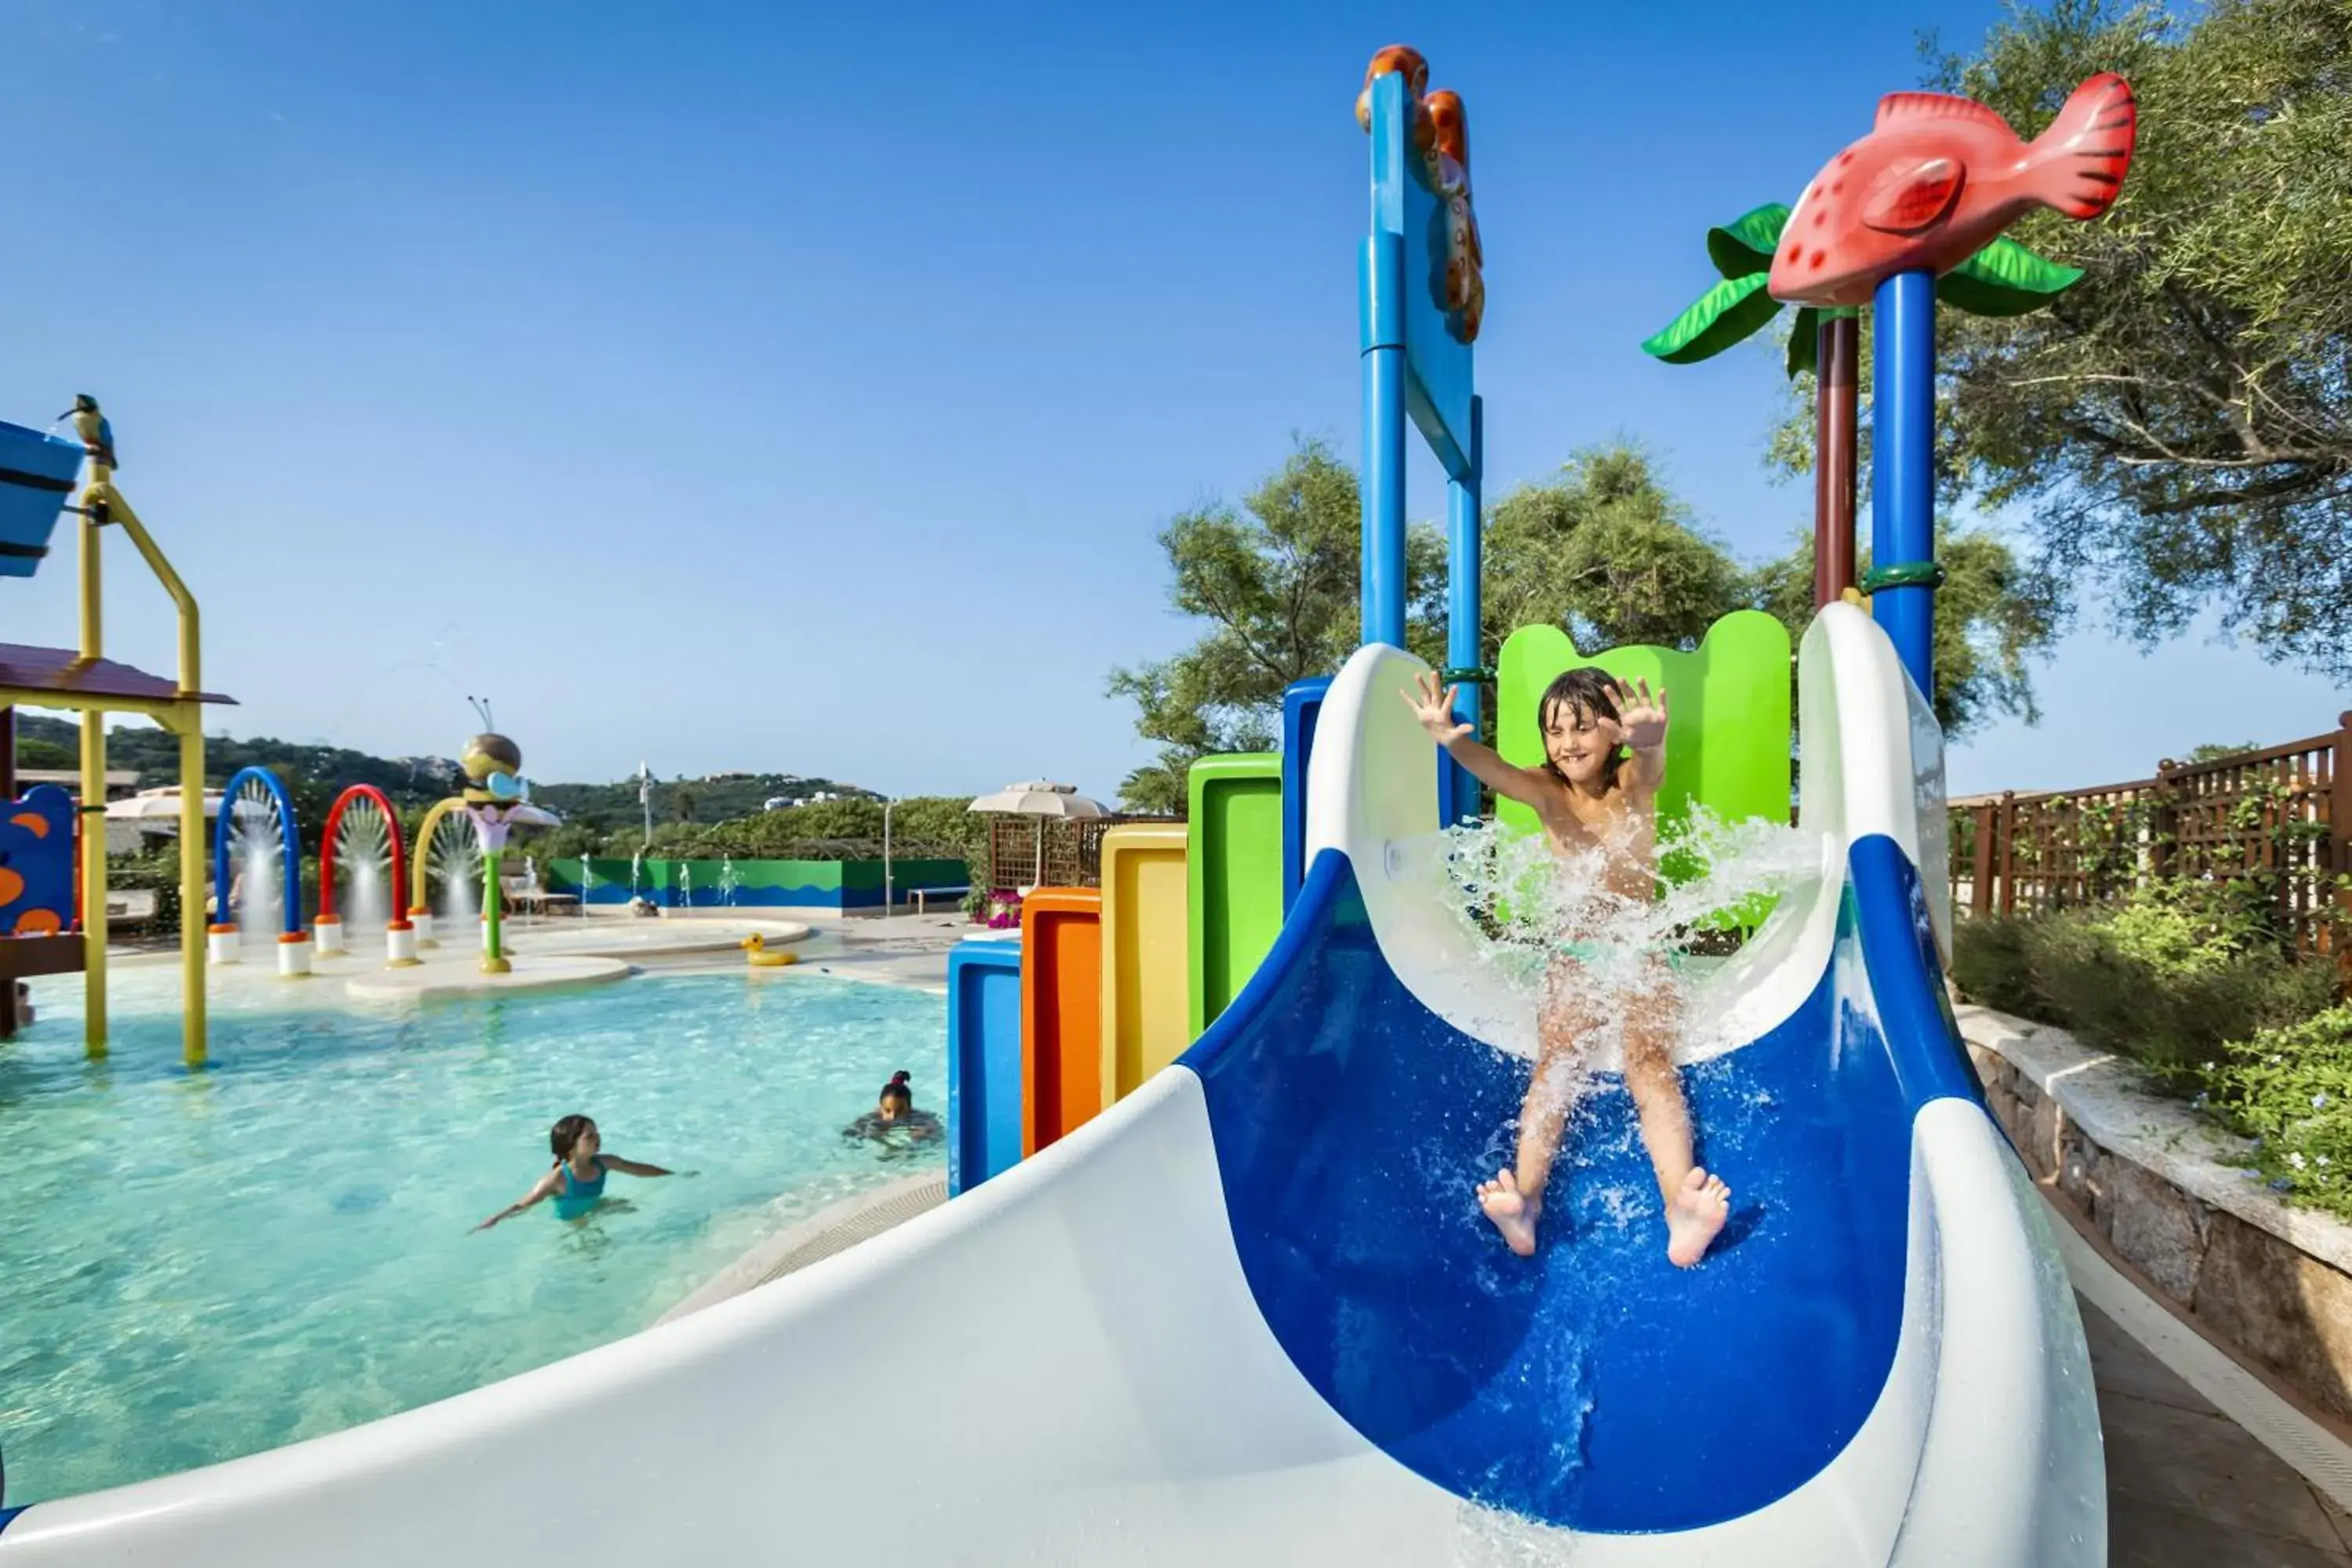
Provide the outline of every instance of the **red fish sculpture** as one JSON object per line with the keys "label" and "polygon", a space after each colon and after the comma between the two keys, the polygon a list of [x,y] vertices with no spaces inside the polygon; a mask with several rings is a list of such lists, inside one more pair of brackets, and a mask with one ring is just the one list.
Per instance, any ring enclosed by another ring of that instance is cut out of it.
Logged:
{"label": "red fish sculpture", "polygon": [[1899,92],[1882,99],[1873,132],[1838,154],[1807,186],[1787,223],[1767,281],[1772,298],[1817,307],[1868,305],[1879,281],[1898,272],[1926,269],[1940,276],[1965,261],[2025,213],[2044,205],[2080,221],[2096,218],[2116,201],[2134,150],[2137,112],[2132,89],[2120,76],[2104,72],[2086,80],[2070,96],[2047,131],[2027,143],[1994,110],[1969,99],[1926,92]]}

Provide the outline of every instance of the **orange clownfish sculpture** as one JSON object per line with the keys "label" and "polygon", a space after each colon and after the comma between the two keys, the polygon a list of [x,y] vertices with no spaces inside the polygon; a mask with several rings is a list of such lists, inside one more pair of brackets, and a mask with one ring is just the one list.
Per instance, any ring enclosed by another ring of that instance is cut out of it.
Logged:
{"label": "orange clownfish sculpture", "polygon": [[1442,279],[1442,300],[1446,310],[1459,317],[1461,341],[1475,342],[1484,314],[1483,249],[1471,197],[1466,111],[1458,94],[1443,89],[1423,100],[1433,129],[1437,191],[1446,205],[1447,255]]}
{"label": "orange clownfish sculpture", "polygon": [[1406,77],[1406,96],[1412,115],[1412,138],[1415,150],[1426,154],[1433,144],[1433,128],[1423,102],[1427,90],[1428,69],[1424,58],[1414,48],[1402,45],[1385,47],[1376,53],[1368,67],[1356,105],[1356,117],[1360,129],[1370,132],[1372,83],[1381,76],[1401,73]]}
{"label": "orange clownfish sculpture", "polygon": [[1409,138],[1419,157],[1424,184],[1438,196],[1445,210],[1445,254],[1432,284],[1438,303],[1449,315],[1449,331],[1465,344],[1476,341],[1484,311],[1483,254],[1471,193],[1466,114],[1459,95],[1450,90],[1427,91],[1428,66],[1420,52],[1402,45],[1383,47],[1370,60],[1356,106],[1358,123],[1370,132],[1372,83],[1389,74],[1403,74],[1410,116]]}
{"label": "orange clownfish sculpture", "polygon": [[2124,78],[2105,72],[2081,84],[2042,135],[2024,142],[1994,110],[1969,99],[1926,92],[1898,92],[1882,99],[1873,132],[1838,154],[1807,186],[1788,220],[1767,281],[1771,297],[1814,307],[1870,304],[1877,282],[1898,272],[1927,269],[1940,276],[1971,257],[2024,213],[2044,205],[2080,221],[2096,218],[2116,201],[2134,152],[2137,102]]}

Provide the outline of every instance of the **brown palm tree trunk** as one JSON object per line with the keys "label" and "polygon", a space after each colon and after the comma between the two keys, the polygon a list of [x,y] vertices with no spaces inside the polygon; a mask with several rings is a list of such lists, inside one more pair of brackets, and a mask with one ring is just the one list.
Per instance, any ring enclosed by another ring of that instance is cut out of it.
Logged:
{"label": "brown palm tree trunk", "polygon": [[1823,314],[1817,327],[1815,602],[1817,608],[1838,600],[1855,582],[1855,542],[1858,318]]}

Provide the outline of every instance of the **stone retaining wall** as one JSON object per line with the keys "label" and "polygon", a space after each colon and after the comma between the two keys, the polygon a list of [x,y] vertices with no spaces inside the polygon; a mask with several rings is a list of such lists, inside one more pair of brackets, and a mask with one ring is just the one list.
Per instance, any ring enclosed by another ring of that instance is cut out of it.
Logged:
{"label": "stone retaining wall", "polygon": [[2082,1047],[2063,1031],[1965,1005],[1956,1010],[1990,1108],[2036,1178],[2065,1195],[2120,1255],[2221,1340],[2279,1376],[2326,1413],[2352,1421],[2352,1227],[2310,1209],[2290,1208],[2246,1172],[2246,1146],[2177,1100],[2156,1093],[2135,1063]]}

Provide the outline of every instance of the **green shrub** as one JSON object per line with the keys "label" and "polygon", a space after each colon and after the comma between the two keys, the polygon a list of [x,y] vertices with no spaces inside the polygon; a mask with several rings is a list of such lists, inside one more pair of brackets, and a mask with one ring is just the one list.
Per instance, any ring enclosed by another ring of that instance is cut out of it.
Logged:
{"label": "green shrub", "polygon": [[2292,1025],[2263,1029],[2231,1045],[2201,1071],[2210,1110],[2231,1129],[2257,1139],[2253,1158],[2261,1173],[2293,1202],[2306,1203],[2352,1220],[2352,1004],[2337,1005]]}
{"label": "green shrub", "polygon": [[2049,1004],[2033,991],[2026,965],[2025,944],[2030,921],[2023,919],[1993,915],[1962,920],[1953,931],[1951,979],[1966,999],[2026,1018],[2043,1018]]}
{"label": "green shrub", "polygon": [[2150,887],[2121,905],[2026,918],[1969,921],[1956,933],[1953,977],[1964,995],[1991,1006],[2066,1028],[2089,1044],[2133,1056],[2176,1090],[2193,1089],[2206,1067],[2223,1058],[2228,1043],[2263,1030],[2295,1026],[2335,1001],[2335,977],[2327,964],[2295,963],[2276,942],[2259,911],[2230,884],[2182,882]]}

